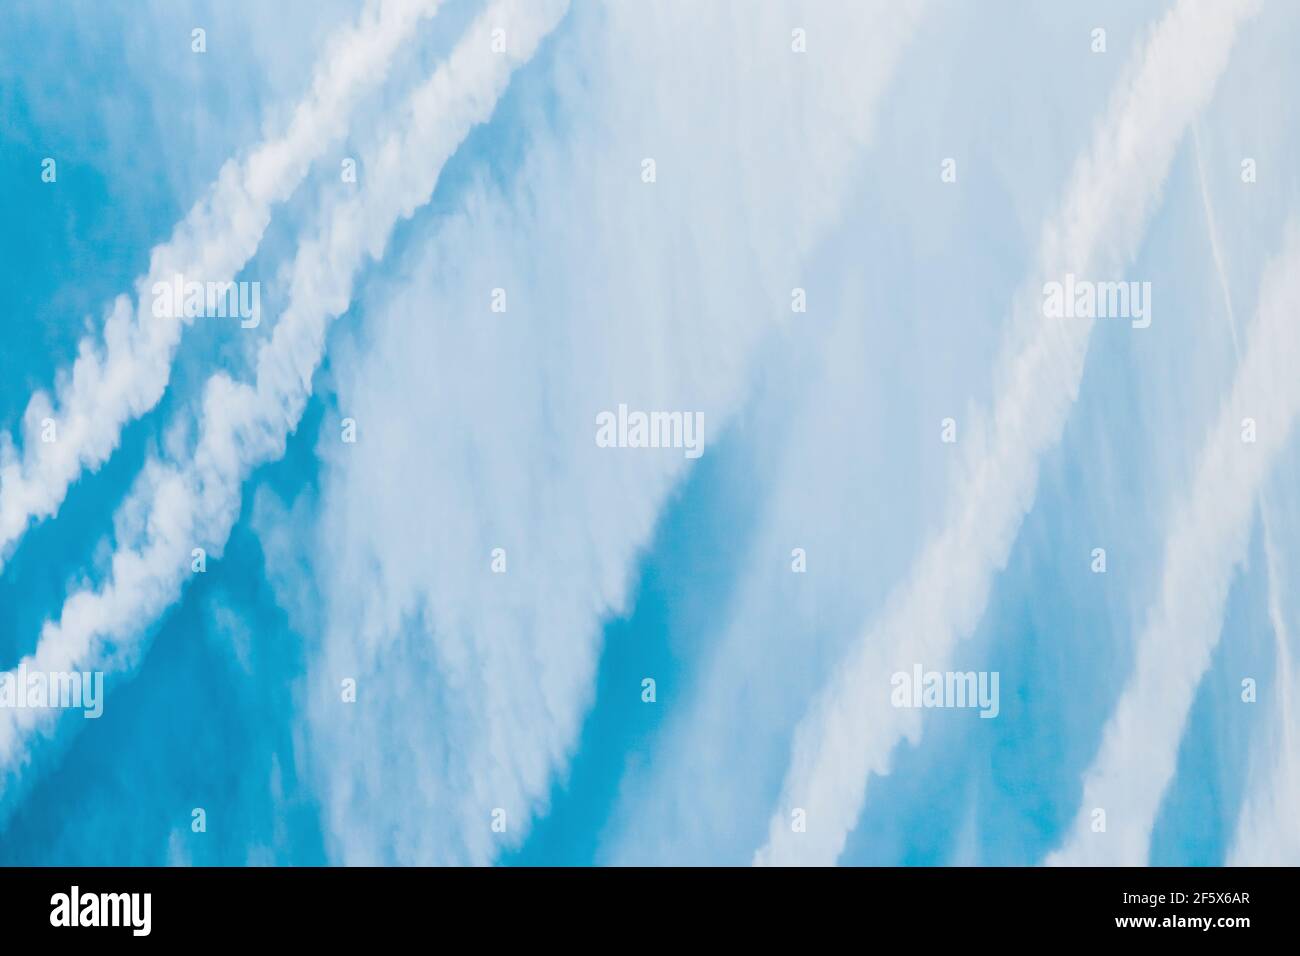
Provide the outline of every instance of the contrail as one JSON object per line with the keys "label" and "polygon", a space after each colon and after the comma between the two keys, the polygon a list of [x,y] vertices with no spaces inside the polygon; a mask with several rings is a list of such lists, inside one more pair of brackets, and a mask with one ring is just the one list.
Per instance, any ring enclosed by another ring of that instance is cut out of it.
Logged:
{"label": "contrail", "polygon": [[[868,773],[887,773],[890,753],[900,739],[920,736],[918,712],[889,705],[889,674],[919,661],[932,669],[946,666],[958,638],[971,633],[983,611],[994,574],[1006,561],[1019,526],[1034,497],[1039,454],[1058,441],[1081,380],[1093,319],[1046,320],[1041,310],[1040,282],[1068,273],[1114,275],[1129,262],[1186,126],[1208,100],[1226,63],[1238,24],[1256,6],[1250,2],[1204,5],[1184,0],[1158,22],[1130,79],[1118,87],[1090,151],[1076,166],[1057,219],[1045,229],[1039,266],[1016,300],[1015,320],[1028,339],[1000,362],[998,396],[983,425],[985,439],[967,460],[965,479],[955,490],[956,518],[923,552],[911,574],[890,599],[882,617],[866,634],[797,728],[781,803],[770,822],[768,843],[755,854],[755,864],[834,864],[864,803]],[[793,832],[788,812],[795,807],[805,810],[806,832]]]}
{"label": "contrail", "polygon": [[1272,584],[1287,579],[1275,543],[1268,539],[1265,543],[1266,566],[1270,581],[1269,616],[1274,628],[1277,654],[1275,672],[1277,701],[1274,710],[1273,734],[1265,735],[1254,747],[1256,762],[1250,768],[1246,797],[1238,821],[1232,846],[1227,855],[1227,865],[1295,865],[1300,859],[1300,822],[1295,809],[1300,788],[1300,745],[1292,700],[1300,686],[1300,673],[1293,662],[1289,630],[1286,626],[1278,588]]}
{"label": "contrail", "polygon": [[[1281,603],[1281,590],[1286,579],[1281,567],[1282,561],[1273,531],[1275,509],[1268,490],[1265,486],[1259,493],[1260,516],[1264,550],[1268,613],[1275,639],[1278,725],[1281,735],[1280,746],[1260,750],[1277,754],[1278,762],[1272,769],[1272,779],[1247,788],[1248,796],[1240,816],[1230,862],[1264,862],[1265,858],[1294,863],[1300,856],[1300,831],[1295,814],[1280,809],[1300,791],[1300,761],[1295,741],[1292,696],[1297,678],[1292,662],[1290,629]],[[1194,131],[1198,178],[1215,265],[1229,319],[1235,360],[1240,364],[1241,352],[1236,319],[1216,220],[1205,173],[1198,131]],[[1256,817],[1271,821],[1263,827],[1256,824]],[[1264,840],[1257,839],[1260,833],[1269,834]]]}
{"label": "contrail", "polygon": [[[1172,516],[1159,595],[1138,641],[1135,668],[1104,733],[1100,750],[1085,778],[1082,805],[1064,846],[1049,857],[1048,863],[1141,865],[1147,861],[1151,829],[1176,763],[1178,743],[1195,692],[1220,635],[1224,607],[1235,566],[1243,560],[1249,540],[1249,521],[1258,491],[1292,431],[1300,406],[1300,379],[1294,374],[1300,357],[1300,333],[1294,323],[1300,308],[1300,227],[1291,222],[1283,254],[1271,264],[1262,281],[1258,320],[1229,394],[1202,449],[1190,492]],[[1106,810],[1107,831],[1093,834],[1090,823],[1094,808]],[[1257,418],[1256,443],[1242,442],[1243,418]]]}
{"label": "contrail", "polygon": [[[1151,834],[1160,802],[1175,771],[1176,755],[1194,695],[1221,636],[1225,601],[1234,570],[1244,556],[1257,495],[1264,543],[1269,612],[1279,664],[1279,702],[1284,734],[1290,734],[1288,688],[1291,675],[1288,634],[1279,599],[1278,555],[1273,532],[1273,509],[1262,486],[1272,459],[1279,452],[1293,422],[1300,393],[1250,392],[1249,376],[1259,372],[1259,348],[1268,349],[1270,361],[1295,354],[1298,343],[1278,340],[1288,332],[1285,322],[1269,324],[1267,310],[1279,307],[1270,297],[1300,296],[1295,286],[1263,289],[1260,323],[1243,363],[1238,329],[1197,136],[1194,140],[1200,189],[1215,267],[1227,310],[1238,369],[1230,403],[1222,415],[1202,454],[1190,495],[1191,505],[1180,512],[1166,543],[1166,569],[1159,603],[1152,609],[1138,645],[1138,667],[1111,720],[1101,750],[1085,778],[1084,802],[1066,845],[1048,859],[1052,863],[1140,864],[1147,861]],[[1242,417],[1257,417],[1273,441],[1245,445],[1239,437]],[[1247,455],[1256,462],[1253,470],[1239,474],[1225,467],[1223,455]],[[1142,669],[1154,653],[1168,654],[1158,681]],[[1108,832],[1091,833],[1091,813],[1096,807],[1107,811]],[[1242,485],[1228,486],[1228,479],[1242,479]],[[1184,606],[1170,609],[1171,598]],[[1127,751],[1138,750],[1139,760]]]}
{"label": "contrail", "polygon": [[[288,433],[297,425],[310,395],[312,375],[321,360],[328,323],[348,309],[354,276],[367,257],[379,259],[393,226],[429,201],[443,167],[473,126],[489,118],[515,67],[527,61],[567,10],[567,0],[499,0],[477,18],[443,64],[415,91],[370,159],[366,189],[331,208],[314,235],[300,242],[292,269],[290,302],[258,355],[255,385],[233,382],[224,372],[211,375],[205,389],[196,447],[190,459],[171,463],[152,460],[118,515],[120,525],[137,528],[138,547],[120,547],[112,558],[110,579],[97,590],[85,589],[68,596],[59,620],[45,623],[35,653],[25,660],[29,671],[56,672],[130,666],[141,631],[179,597],[188,574],[192,547],[221,548],[238,516],[241,485],[252,468],[282,455]],[[52,710],[0,710],[0,764],[10,785],[27,753],[23,746],[33,731],[49,726]],[[506,51],[492,53],[493,31],[506,30]]]}
{"label": "contrail", "polygon": [[[172,360],[183,333],[183,319],[158,319],[152,313],[151,290],[156,282],[171,282],[177,274],[204,281],[230,282],[254,256],[270,218],[272,206],[290,197],[314,161],[346,132],[348,116],[365,94],[382,83],[394,52],[413,34],[422,20],[435,14],[442,0],[372,0],[358,20],[331,39],[306,97],[298,104],[287,130],[280,137],[262,142],[244,160],[228,159],[207,193],[176,226],[170,240],[151,251],[149,273],[137,281],[135,303],[126,295],[117,296],[102,332],[102,347],[91,337],[83,338],[70,373],[61,374],[55,400],[42,391],[32,396],[24,415],[22,453],[7,433],[0,434],[0,567],[32,521],[54,515],[83,468],[99,468],[116,449],[123,427],[156,406],[169,382]],[[56,441],[41,440],[44,419],[54,420]]]}

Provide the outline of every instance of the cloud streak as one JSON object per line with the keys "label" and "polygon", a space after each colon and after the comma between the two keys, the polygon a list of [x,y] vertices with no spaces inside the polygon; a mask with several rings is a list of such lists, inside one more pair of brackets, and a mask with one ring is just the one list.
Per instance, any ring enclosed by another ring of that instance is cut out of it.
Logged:
{"label": "cloud streak", "polygon": [[[1004,564],[1021,521],[1033,501],[1039,455],[1059,439],[1082,376],[1093,320],[1044,321],[1039,307],[1041,282],[1067,273],[1112,275],[1130,260],[1185,127],[1208,100],[1227,61],[1236,28],[1253,4],[1221,4],[1211,8],[1184,2],[1168,13],[1154,29],[1132,74],[1119,85],[1088,154],[1077,164],[1056,219],[1045,228],[1039,265],[1016,300],[1007,354],[999,365],[997,397],[985,420],[967,429],[965,471],[956,490],[954,520],[926,547],[911,573],[798,726],[781,802],[770,821],[768,843],[755,854],[756,864],[831,864],[837,859],[864,803],[868,774],[888,772],[890,752],[903,737],[915,740],[921,731],[918,713],[889,706],[888,674],[922,660],[928,669],[947,667],[958,638],[970,633],[982,613],[995,572]],[[807,833],[793,833],[788,812],[795,806],[807,811]]]}
{"label": "cloud streak", "polygon": [[[1201,450],[1189,494],[1172,516],[1159,595],[1139,638],[1134,672],[1105,730],[1099,753],[1085,776],[1081,807],[1063,847],[1048,858],[1052,864],[1141,865],[1147,861],[1151,831],[1163,795],[1174,773],[1178,745],[1196,689],[1221,634],[1224,609],[1234,569],[1244,560],[1257,496],[1273,462],[1291,435],[1300,406],[1300,382],[1293,373],[1300,358],[1300,337],[1293,318],[1300,310],[1300,230],[1292,223],[1283,253],[1268,267],[1261,286],[1259,317],[1230,391]],[[1107,831],[1092,833],[1091,818],[1095,807],[1107,811]],[[1257,420],[1257,442],[1243,442],[1243,423],[1246,418]],[[1278,560],[1271,546],[1266,556],[1271,576]],[[1276,604],[1269,611],[1275,629],[1282,624]],[[1281,679],[1288,680],[1283,657]]]}
{"label": "cloud streak", "polygon": [[[166,389],[185,320],[153,317],[151,291],[156,282],[170,283],[176,274],[203,281],[224,282],[233,279],[253,257],[270,220],[272,207],[291,196],[315,160],[346,132],[348,117],[367,92],[383,81],[392,55],[439,6],[442,0],[373,0],[354,23],[331,38],[306,97],[299,103],[284,134],[259,144],[244,158],[227,160],[209,191],[175,228],[170,239],[151,251],[149,273],[137,281],[135,301],[125,294],[115,298],[102,332],[102,346],[90,337],[82,339],[73,367],[60,378],[54,398],[41,391],[32,396],[23,417],[21,452],[10,435],[0,433],[0,568],[31,522],[56,514],[69,488],[85,468],[99,468],[115,451],[125,424],[154,408]],[[45,420],[54,420],[56,441],[42,441]]]}
{"label": "cloud streak", "polygon": [[[109,578],[102,586],[70,594],[57,621],[47,622],[27,667],[47,671],[129,667],[139,651],[137,636],[180,595],[189,573],[190,550],[197,546],[220,551],[238,514],[241,485],[253,467],[282,455],[287,435],[301,418],[322,353],[328,322],[349,308],[355,274],[367,257],[379,258],[395,223],[429,201],[442,169],[472,127],[490,116],[515,67],[527,61],[567,8],[565,0],[497,0],[474,21],[443,64],[411,96],[383,138],[367,152],[368,187],[332,205],[314,234],[301,239],[292,267],[290,301],[258,354],[255,385],[236,382],[222,372],[212,375],[204,390],[198,439],[191,455],[172,462],[151,460],[117,516],[118,536],[138,542],[113,553]],[[51,710],[0,710],[0,761],[6,790],[27,758],[32,731],[49,727]],[[491,52],[491,30],[506,25],[510,38],[503,53]]]}
{"label": "cloud streak", "polygon": [[[1284,552],[1274,538],[1265,539],[1265,559],[1269,585],[1268,611],[1275,637],[1275,703],[1271,708],[1274,720],[1255,744],[1244,804],[1239,817],[1233,843],[1227,855],[1228,865],[1293,865],[1300,856],[1300,824],[1295,809],[1300,789],[1300,743],[1295,716],[1295,702],[1300,696],[1300,670],[1296,667],[1293,640],[1294,629],[1290,627],[1280,585],[1294,579],[1294,545]],[[1261,511],[1265,506],[1265,491],[1261,490]],[[1274,475],[1287,474],[1279,469]]]}
{"label": "cloud streak", "polygon": [[[1252,779],[1238,821],[1237,832],[1227,860],[1233,865],[1280,865],[1300,857],[1300,833],[1292,807],[1300,790],[1300,750],[1297,746],[1292,701],[1300,687],[1300,677],[1292,662],[1292,632],[1283,602],[1285,583],[1291,580],[1286,550],[1278,543],[1274,528],[1279,516],[1268,487],[1258,489],[1260,522],[1263,535],[1268,617],[1274,633],[1276,686],[1275,731],[1268,732],[1256,746],[1256,759],[1264,763],[1250,768]],[[1241,344],[1218,228],[1205,171],[1198,132],[1196,139],[1197,176],[1216,272],[1229,319],[1234,358],[1241,363]],[[1294,500],[1288,491],[1279,489],[1285,499]]]}
{"label": "cloud streak", "polygon": [[[523,839],[568,765],[592,701],[605,625],[634,599],[638,564],[674,491],[700,464],[676,452],[596,447],[596,414],[617,407],[700,410],[705,422],[704,468],[754,383],[764,352],[791,317],[791,287],[802,285],[816,250],[845,209],[883,93],[914,27],[918,6],[872,2],[845,19],[835,8],[812,4],[801,19],[817,55],[792,53],[789,11],[776,5],[671,3],[577,6],[548,79],[558,104],[529,127],[530,150],[507,187],[475,183],[371,311],[363,354],[339,364],[339,409],[360,423],[357,445],[342,445],[332,429],[320,442],[329,463],[310,536],[278,553],[313,552],[320,620],[300,628],[321,638],[308,672],[311,750],[332,858],[347,864],[484,864]],[[509,291],[509,312],[488,312],[488,293],[498,285]],[[357,704],[339,705],[339,680],[357,680]],[[289,525],[267,495],[263,528]],[[500,546],[508,557],[506,573],[492,573],[489,557]],[[657,160],[657,182],[640,180],[645,156]],[[505,810],[506,832],[491,830],[493,809]],[[298,576],[282,590],[302,592]]]}

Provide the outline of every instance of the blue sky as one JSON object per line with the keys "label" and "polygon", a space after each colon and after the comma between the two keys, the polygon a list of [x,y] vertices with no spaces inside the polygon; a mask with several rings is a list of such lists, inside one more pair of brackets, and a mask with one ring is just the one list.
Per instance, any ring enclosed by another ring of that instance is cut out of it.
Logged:
{"label": "blue sky", "polygon": [[[0,34],[0,284],[10,305],[0,363],[0,649],[3,667],[104,673],[104,716],[0,708],[0,864],[1294,864],[1300,856],[1296,573],[1300,573],[1295,364],[1300,354],[1294,88],[1300,12],[1287,3],[611,3],[433,0],[110,5],[15,3]],[[155,317],[148,287],[179,262],[195,277],[260,283],[262,322]],[[1047,318],[1040,288],[1063,275],[1151,283],[1151,322]],[[595,414],[619,406],[703,414],[704,450],[598,447]],[[889,680],[910,668],[999,675],[999,713],[893,707]]]}

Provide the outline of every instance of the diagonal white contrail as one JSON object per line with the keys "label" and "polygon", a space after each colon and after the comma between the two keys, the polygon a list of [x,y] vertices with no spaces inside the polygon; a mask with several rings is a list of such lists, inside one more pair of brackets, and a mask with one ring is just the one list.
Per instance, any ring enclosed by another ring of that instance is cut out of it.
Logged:
{"label": "diagonal white contrail", "polygon": [[[781,803],[770,823],[768,843],[755,854],[755,864],[834,864],[864,804],[868,773],[885,773],[891,751],[902,738],[920,734],[917,713],[889,705],[889,676],[904,661],[944,669],[959,638],[971,632],[983,611],[995,572],[1004,564],[1023,516],[1033,502],[1039,455],[1058,440],[1079,387],[1093,322],[1087,319],[1045,320],[1041,312],[1040,283],[1067,273],[1113,275],[1129,261],[1186,126],[1208,100],[1226,63],[1237,27],[1254,3],[1198,4],[1184,1],[1158,22],[1130,79],[1118,88],[1089,153],[1076,165],[1057,220],[1045,229],[1040,262],[1016,303],[1015,321],[1029,334],[1019,350],[1002,359],[998,396],[983,425],[987,439],[971,457],[964,483],[956,490],[956,520],[929,544],[905,581],[797,728]],[[788,813],[793,806],[806,811],[806,832],[793,832]]]}
{"label": "diagonal white contrail", "polygon": [[[1265,559],[1268,616],[1274,633],[1277,687],[1276,725],[1277,738],[1262,740],[1256,751],[1265,759],[1274,758],[1261,772],[1268,776],[1248,788],[1228,862],[1261,864],[1268,860],[1293,864],[1300,859],[1300,822],[1286,805],[1300,789],[1300,749],[1296,748],[1292,698],[1299,676],[1292,665],[1292,630],[1288,625],[1281,592],[1287,579],[1281,551],[1274,534],[1275,507],[1267,488],[1259,489],[1259,507]],[[1235,360],[1240,364],[1241,352],[1237,323],[1220,238],[1197,133],[1195,140],[1198,180],[1214,262],[1229,320]]]}
{"label": "diagonal white contrail", "polygon": [[[1260,301],[1260,319],[1244,361],[1216,224],[1201,161],[1198,136],[1196,147],[1198,175],[1213,259],[1226,306],[1238,369],[1230,398],[1204,447],[1188,498],[1165,544],[1166,563],[1160,596],[1138,641],[1138,665],[1109,725],[1100,752],[1085,777],[1083,804],[1065,845],[1048,859],[1053,863],[1140,864],[1146,862],[1159,803],[1174,774],[1177,750],[1195,693],[1221,635],[1226,598],[1234,569],[1243,560],[1257,496],[1264,542],[1269,615],[1278,655],[1282,731],[1290,733],[1287,693],[1290,675],[1288,634],[1280,603],[1279,557],[1273,529],[1273,509],[1263,487],[1271,463],[1282,448],[1300,406],[1300,388],[1273,389],[1273,376],[1300,352],[1300,337],[1283,318],[1300,293],[1300,285],[1273,274],[1266,278]],[[1241,442],[1241,418],[1254,417],[1267,432],[1255,445]],[[1107,811],[1108,831],[1093,833],[1089,822],[1096,807]],[[1294,273],[1299,249],[1290,248],[1290,272]],[[1244,456],[1250,467],[1232,466],[1231,458]]]}
{"label": "diagonal white contrail", "polygon": [[[393,54],[440,5],[443,0],[372,0],[357,21],[332,38],[305,97],[298,105],[284,134],[260,143],[243,159],[228,159],[208,192],[175,228],[170,239],[152,250],[148,274],[137,281],[135,301],[123,294],[116,298],[102,333],[102,348],[89,336],[80,343],[76,361],[61,381],[54,399],[40,391],[31,398],[24,416],[22,452],[17,450],[8,434],[0,434],[0,567],[32,521],[56,514],[69,488],[85,468],[97,468],[111,456],[127,423],[154,408],[166,389],[184,326],[183,319],[158,319],[152,313],[151,290],[156,282],[169,282],[178,274],[203,281],[231,281],[255,254],[275,205],[290,197],[314,161],[346,132],[348,117],[367,92],[381,84]],[[54,420],[56,441],[40,441],[43,419]]]}
{"label": "diagonal white contrail", "polygon": [[[151,463],[118,514],[140,516],[137,547],[120,547],[112,557],[110,579],[99,588],[70,594],[57,621],[47,621],[34,654],[24,661],[29,671],[56,672],[130,665],[140,633],[180,595],[188,575],[191,549],[223,547],[238,514],[241,485],[251,469],[282,454],[288,434],[297,424],[310,395],[312,376],[321,359],[328,322],[348,309],[354,277],[367,257],[379,258],[394,224],[429,202],[443,167],[474,125],[488,120],[515,67],[527,61],[567,10],[567,0],[499,0],[481,13],[430,79],[416,89],[369,160],[366,189],[329,209],[315,234],[301,240],[292,268],[290,302],[258,355],[255,385],[236,383],[223,373],[214,374],[206,385],[195,453],[186,460]],[[0,786],[8,786],[28,754],[24,747],[33,731],[48,727],[52,711],[3,709],[0,716]],[[505,52],[493,52],[493,30],[505,29]]]}
{"label": "diagonal white contrail", "polygon": [[[1269,267],[1262,282],[1258,318],[1231,389],[1201,451],[1190,491],[1174,515],[1165,547],[1165,565],[1158,596],[1139,638],[1134,671],[1104,732],[1100,750],[1085,778],[1082,805],[1064,844],[1047,862],[1058,864],[1140,865],[1147,862],[1150,836],[1161,799],[1175,770],[1178,746],[1192,699],[1218,640],[1234,567],[1244,559],[1256,497],[1300,412],[1300,380],[1294,371],[1300,361],[1300,333],[1294,318],[1300,311],[1300,228],[1292,222],[1283,253]],[[1107,831],[1091,832],[1093,809],[1106,810]],[[1242,442],[1244,418],[1257,419],[1256,442]]]}

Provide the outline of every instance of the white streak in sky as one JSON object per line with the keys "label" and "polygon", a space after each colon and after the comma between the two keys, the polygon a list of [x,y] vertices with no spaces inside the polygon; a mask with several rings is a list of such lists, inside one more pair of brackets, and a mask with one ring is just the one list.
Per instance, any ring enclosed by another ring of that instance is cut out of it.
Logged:
{"label": "white streak in sky", "polygon": [[[118,295],[104,326],[102,348],[90,337],[82,339],[71,372],[60,378],[55,399],[41,391],[32,396],[24,416],[21,454],[7,433],[0,434],[0,567],[31,521],[54,515],[83,468],[98,468],[111,456],[127,423],[154,408],[168,386],[172,361],[187,320],[155,318],[152,312],[151,290],[156,282],[169,282],[178,274],[200,281],[224,282],[233,279],[255,254],[274,207],[292,194],[317,158],[346,132],[349,115],[364,95],[384,80],[393,52],[413,34],[421,21],[435,13],[442,0],[377,0],[367,7],[357,22],[332,38],[305,97],[298,105],[284,135],[261,143],[242,160],[228,159],[207,194],[176,227],[170,240],[151,251],[149,273],[137,281],[135,303],[126,295]],[[57,441],[42,442],[42,420],[55,420]]]}
{"label": "white streak in sky", "polygon": [[[1082,804],[1065,844],[1047,861],[1054,864],[1142,865],[1148,858],[1150,836],[1160,802],[1175,769],[1179,741],[1195,691],[1209,664],[1221,631],[1225,603],[1235,567],[1244,560],[1256,498],[1275,458],[1285,445],[1300,410],[1300,378],[1294,374],[1300,359],[1300,332],[1294,318],[1300,311],[1300,230],[1292,222],[1283,253],[1268,267],[1261,285],[1258,320],[1232,386],[1201,451],[1190,492],[1172,517],[1160,590],[1138,642],[1135,669],[1106,728],[1099,753],[1085,777]],[[1090,824],[1094,807],[1107,811],[1107,832],[1093,834]],[[1242,421],[1249,416],[1257,420],[1257,442],[1242,442]]]}
{"label": "white streak in sky", "polygon": [[[579,6],[547,73],[555,109],[521,108],[531,148],[507,182],[470,185],[454,213],[439,219],[367,313],[367,336],[338,373],[340,410],[367,425],[364,455],[324,435],[321,495],[299,494],[291,514],[262,486],[268,554],[315,553],[309,575],[295,569],[278,589],[287,605],[310,604],[301,632],[319,635],[308,664],[310,752],[330,858],[346,864],[487,864],[524,841],[582,741],[601,661],[609,621],[630,611],[643,558],[679,487],[710,479],[681,454],[643,455],[595,446],[594,415],[625,400],[635,407],[701,410],[710,444],[721,437],[769,367],[762,360],[791,322],[791,286],[802,286],[857,188],[878,113],[923,8],[890,0],[843,8],[812,3],[794,20],[785,4],[676,2]],[[345,675],[371,691],[352,708],[338,707],[338,680]],[[816,55],[791,55],[792,22],[816,40]],[[486,292],[509,285],[509,314],[488,314]],[[508,573],[492,574],[487,558],[498,545],[508,553]],[[656,158],[658,182],[642,183],[639,163]],[[489,828],[494,807],[507,813],[507,831]],[[301,537],[287,543],[279,532],[301,521]]]}
{"label": "white streak in sky", "polygon": [[[1295,415],[1295,402],[1286,395],[1249,397],[1247,376],[1257,374],[1261,347],[1287,354],[1296,344],[1276,340],[1287,329],[1262,322],[1255,336],[1273,336],[1247,354],[1247,364],[1241,364],[1240,338],[1197,135],[1195,149],[1200,192],[1215,268],[1229,318],[1233,350],[1240,366],[1228,409],[1240,412],[1236,421],[1223,414],[1204,452],[1191,491],[1192,506],[1178,515],[1167,543],[1164,587],[1139,642],[1139,668],[1116,709],[1100,754],[1085,779],[1084,803],[1068,843],[1048,860],[1054,863],[1138,864],[1146,861],[1160,800],[1173,776],[1178,745],[1185,728],[1195,689],[1206,671],[1221,634],[1227,593],[1235,568],[1244,558],[1257,493],[1264,544],[1268,613],[1274,632],[1278,666],[1280,718],[1284,739],[1290,736],[1288,689],[1291,673],[1287,628],[1280,602],[1279,555],[1273,532],[1273,509],[1263,485],[1269,464],[1280,449]],[[1249,445],[1240,442],[1241,417],[1259,418],[1259,426],[1274,432],[1274,442]],[[1142,666],[1160,647],[1171,654],[1163,677],[1174,689],[1159,688]],[[1220,459],[1235,452],[1257,459],[1257,468],[1239,475],[1226,472]],[[1189,620],[1169,608],[1173,588],[1189,588],[1203,599],[1181,601],[1195,613]],[[1089,822],[1093,807],[1107,809],[1108,832],[1092,834]],[[1284,751],[1277,769],[1282,784],[1297,768]],[[1287,291],[1265,288],[1260,309],[1277,307],[1265,295],[1287,295]],[[1243,483],[1229,488],[1229,479]],[[1135,760],[1132,749],[1144,756]]]}
{"label": "white streak in sky", "polygon": [[[1268,615],[1275,639],[1276,719],[1270,726],[1280,728],[1276,734],[1270,730],[1255,747],[1256,760],[1264,761],[1263,766],[1251,766],[1251,777],[1228,862],[1234,865],[1294,865],[1300,858],[1300,817],[1294,810],[1300,790],[1300,742],[1296,737],[1292,699],[1300,689],[1300,676],[1292,661],[1292,634],[1282,602],[1283,590],[1290,577],[1274,532],[1275,508],[1267,486],[1259,491],[1259,507],[1264,549]],[[1234,355],[1239,363],[1241,356],[1237,324],[1216,220],[1204,168],[1198,132],[1195,140],[1198,178],[1216,270],[1230,322]]]}
{"label": "white streak in sky", "polygon": [[[1091,320],[1044,321],[1039,291],[1044,281],[1067,274],[1112,276],[1129,262],[1186,126],[1208,100],[1226,63],[1238,24],[1254,5],[1249,3],[1200,4],[1183,1],[1156,25],[1134,74],[1119,86],[1090,151],[1076,166],[1057,220],[1045,229],[1040,263],[1015,304],[1016,332],[1027,331],[1027,341],[1003,360],[997,402],[983,425],[984,441],[972,443],[963,482],[957,490],[955,519],[923,552],[912,572],[797,728],[781,802],[771,818],[768,843],[755,854],[755,864],[834,864],[862,808],[869,773],[887,773],[890,753],[902,737],[917,738],[920,725],[918,712],[890,706],[889,676],[902,660],[940,669],[947,667],[957,640],[972,631],[983,612],[994,575],[1005,563],[1020,524],[1033,501],[1039,455],[1058,440],[1080,384],[1092,324]],[[788,818],[791,806],[807,811],[807,833],[793,833]]]}
{"label": "white streak in sky", "polygon": [[[349,308],[354,276],[367,257],[379,258],[395,223],[429,201],[442,169],[473,126],[489,118],[515,67],[527,61],[567,8],[567,0],[497,0],[477,18],[443,64],[412,95],[386,137],[369,152],[367,188],[335,204],[314,235],[301,238],[292,270],[290,302],[257,357],[256,386],[234,382],[224,373],[215,373],[206,384],[197,445],[191,458],[174,462],[151,461],[118,514],[119,535],[139,539],[136,547],[120,546],[112,558],[110,579],[99,588],[70,594],[58,620],[45,623],[35,653],[25,660],[29,669],[48,672],[129,666],[137,650],[137,636],[179,597],[189,573],[191,548],[221,549],[238,515],[241,485],[253,467],[279,457],[309,398],[313,373],[321,360],[328,322]],[[33,729],[46,725],[55,711],[0,709],[0,764],[7,784],[27,755],[26,745]],[[503,25],[509,27],[506,53],[491,51],[491,31]]]}

